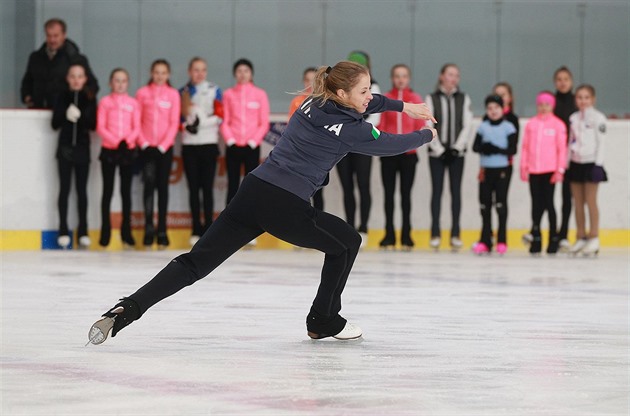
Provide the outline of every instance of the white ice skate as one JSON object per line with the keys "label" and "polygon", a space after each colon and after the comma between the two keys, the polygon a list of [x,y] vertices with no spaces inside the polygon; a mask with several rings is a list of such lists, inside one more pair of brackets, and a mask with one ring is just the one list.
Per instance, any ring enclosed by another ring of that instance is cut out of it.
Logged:
{"label": "white ice skate", "polygon": [[432,249],[437,252],[439,249],[441,242],[441,238],[439,237],[432,237],[429,244]]}
{"label": "white ice skate", "polygon": [[462,241],[459,237],[451,237],[450,241],[451,249],[453,252],[457,252],[460,251],[463,246],[463,242]]}
{"label": "white ice skate", "polygon": [[598,237],[594,237],[587,240],[585,245],[583,249],[582,250],[582,254],[586,257],[591,256],[595,256],[598,254],[600,246],[599,238]]}
{"label": "white ice skate", "polygon": [[60,235],[57,239],[57,244],[63,249],[69,249],[70,247],[71,241],[71,237],[67,235]]}
{"label": "white ice skate", "polygon": [[79,237],[79,248],[83,249],[87,249],[90,247],[91,243],[91,242],[90,238],[86,235]]}
{"label": "white ice skate", "polygon": [[[340,340],[350,340],[359,338],[362,336],[362,332],[361,328],[354,324],[346,322],[345,326],[340,332],[335,335],[332,335],[333,338]],[[331,335],[322,334],[318,334],[308,331],[308,336],[313,339],[320,339],[330,337]]]}

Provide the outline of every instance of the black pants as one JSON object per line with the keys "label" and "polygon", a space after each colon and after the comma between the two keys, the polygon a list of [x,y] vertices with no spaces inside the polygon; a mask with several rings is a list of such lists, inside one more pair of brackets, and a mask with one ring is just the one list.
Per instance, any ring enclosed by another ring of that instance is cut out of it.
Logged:
{"label": "black pants", "polygon": [[460,237],[460,231],[461,192],[461,186],[464,164],[464,157],[458,157],[449,163],[446,163],[438,158],[430,157],[429,161],[432,184],[431,209],[432,220],[431,233],[432,238],[441,236],[440,224],[441,202],[444,183],[445,172],[448,168],[451,197],[451,212],[452,216],[451,231],[451,237]]}
{"label": "black pants", "polygon": [[137,302],[142,313],[161,300],[205,277],[234,253],[250,241],[265,232],[297,246],[316,249],[326,254],[318,290],[307,319],[307,330],[320,334],[334,335],[343,329],[346,321],[338,315],[341,309],[341,296],[361,243],[360,235],[341,219],[330,214],[317,210],[308,202],[289,192],[263,181],[252,175],[248,175],[232,201],[195,245],[190,252],[179,256],[173,260],[149,282],[129,297]]}
{"label": "black pants", "polygon": [[413,153],[380,158],[381,162],[381,173],[384,190],[384,202],[386,225],[385,223],[386,237],[394,237],[394,225],[393,221],[394,213],[394,198],[396,183],[396,175],[400,174],[400,185],[402,220],[402,227],[401,236],[402,240],[410,238],[411,228],[410,216],[411,210],[411,192],[415,177],[416,167],[418,160],[417,154]]}
{"label": "black pants", "polygon": [[532,235],[536,236],[540,236],[540,225],[544,212],[547,211],[549,223],[550,234],[550,238],[555,238],[557,227],[556,213],[554,205],[554,194],[555,184],[551,183],[552,172],[544,174],[529,174],[530,191],[532,203]]}
{"label": "black pants", "polygon": [[[101,203],[101,215],[102,219],[101,232],[101,242],[106,246],[109,242],[109,237],[111,233],[111,220],[110,209],[114,186],[116,168],[117,164],[101,159],[101,167],[103,182],[103,191]],[[132,240],[131,235],[131,186],[133,174],[133,164],[120,164],[119,166],[121,183],[120,190],[122,205],[122,213],[121,236],[124,242]]]}
{"label": "black pants", "polygon": [[227,203],[229,204],[236,194],[240,184],[241,173],[243,165],[245,170],[245,176],[258,166],[260,158],[260,146],[253,149],[248,146],[240,147],[235,145],[226,148],[226,162],[228,181]]}
{"label": "black pants", "polygon": [[567,239],[570,217],[572,209],[572,197],[570,183],[570,179],[569,175],[565,174],[564,179],[562,185],[562,205],[561,209],[562,213],[561,225],[558,233],[558,237],[560,240]]}
{"label": "black pants", "polygon": [[485,244],[490,248],[492,247],[492,212],[493,200],[495,205],[498,217],[498,228],[497,243],[507,243],[506,233],[508,209],[507,204],[507,193],[509,184],[511,167],[504,168],[484,168],[483,180],[479,183],[479,196],[480,208],[482,219],[482,228],[480,241]]}
{"label": "black pants", "polygon": [[[182,146],[182,154],[185,173],[189,191],[189,202],[192,220],[192,235],[201,236],[206,229],[212,224],[214,212],[214,183],[216,168],[216,161],[219,153],[217,144],[207,144],[203,145],[186,145]],[[204,222],[202,226],[200,212],[200,191],[203,196],[203,214]]]}
{"label": "black pants", "polygon": [[344,196],[344,205],[347,223],[354,227],[355,225],[355,217],[356,205],[354,191],[354,181],[356,177],[360,200],[360,224],[358,228],[359,232],[367,232],[367,226],[371,205],[370,182],[372,160],[371,156],[349,153],[337,164],[337,169],[340,179]]}
{"label": "black pants", "polygon": [[145,215],[145,233],[152,233],[154,228],[153,220],[154,206],[154,195],[156,188],[158,195],[158,233],[166,233],[167,227],[167,219],[169,180],[173,157],[173,147],[163,154],[156,148],[150,147],[143,151],[143,174],[144,188],[143,195]]}
{"label": "black pants", "polygon": [[89,164],[79,164],[62,159],[58,159],[58,171],[60,182],[60,186],[58,198],[59,224],[59,235],[69,235],[69,230],[67,221],[68,207],[68,200],[71,186],[72,172],[74,169],[75,177],[75,186],[77,194],[79,223],[78,228],[78,237],[86,236],[88,232],[87,217],[87,184],[89,169]]}

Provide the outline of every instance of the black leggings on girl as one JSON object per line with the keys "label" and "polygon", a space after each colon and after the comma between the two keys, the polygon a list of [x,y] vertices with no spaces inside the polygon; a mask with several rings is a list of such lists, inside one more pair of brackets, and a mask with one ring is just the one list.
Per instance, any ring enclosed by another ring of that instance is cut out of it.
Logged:
{"label": "black leggings on girl", "polygon": [[385,227],[386,231],[386,238],[393,238],[395,230],[393,221],[394,213],[394,199],[396,183],[396,176],[400,172],[400,187],[402,218],[401,240],[404,242],[410,240],[411,228],[410,218],[411,208],[411,192],[415,177],[416,167],[418,160],[417,154],[404,154],[393,156],[381,157],[381,173],[384,190],[384,199],[386,223]]}
{"label": "black leggings on girl", "polygon": [[367,232],[367,226],[371,205],[370,182],[372,160],[372,156],[363,155],[361,154],[349,153],[337,163],[337,168],[343,191],[344,205],[347,223],[354,227],[355,225],[355,217],[356,205],[354,191],[354,177],[356,176],[360,200],[360,223],[358,229],[361,232]]}
{"label": "black leggings on girl", "polygon": [[530,174],[529,177],[530,190],[532,202],[532,235],[535,237],[540,236],[540,225],[544,212],[547,211],[548,215],[550,233],[550,237],[554,238],[557,227],[556,213],[554,205],[554,194],[555,184],[551,183],[552,172],[543,174]]}
{"label": "black leggings on girl", "polygon": [[253,170],[259,165],[260,159],[260,146],[253,149],[248,146],[241,147],[234,145],[226,148],[226,163],[228,182],[227,204],[229,204],[236,194],[239,187],[242,169],[244,166],[245,176]]}
{"label": "black leggings on girl", "polygon": [[131,187],[133,172],[133,165],[112,163],[101,158],[101,166],[103,181],[103,191],[101,205],[101,212],[102,220],[100,242],[100,246],[108,246],[111,235],[111,225],[110,212],[111,200],[113,195],[116,167],[119,166],[121,183],[120,184],[120,190],[122,205],[122,213],[121,236],[123,242],[133,245],[133,240],[131,232]]}
{"label": "black leggings on girl", "polygon": [[154,232],[153,216],[154,210],[154,196],[156,188],[158,195],[158,235],[163,234],[165,237],[167,229],[167,216],[168,200],[169,180],[173,156],[173,147],[163,154],[155,147],[148,147],[143,152],[143,172],[144,188],[143,195],[145,215],[145,236],[144,245],[149,245],[153,244]]}
{"label": "black leggings on girl", "polygon": [[265,232],[297,246],[316,249],[326,254],[318,290],[307,319],[307,330],[320,334],[336,334],[342,330],[346,322],[339,314],[341,307],[341,296],[361,243],[360,235],[352,227],[336,216],[317,210],[308,202],[287,191],[263,181],[252,175],[247,175],[235,197],[190,251],[175,258],[149,282],[129,297],[137,303],[142,314],[154,304],[205,277],[234,253],[253,239]]}
{"label": "black leggings on girl", "polygon": [[448,168],[451,197],[451,211],[452,215],[451,232],[451,237],[460,237],[460,231],[461,191],[461,186],[464,164],[464,157],[457,157],[448,163],[436,157],[429,157],[429,161],[432,184],[431,209],[432,220],[431,233],[431,237],[440,237],[440,224],[441,202],[444,183],[445,172]]}
{"label": "black leggings on girl", "polygon": [[87,184],[89,169],[89,164],[80,164],[68,161],[62,159],[58,159],[58,170],[60,181],[60,186],[58,198],[59,224],[59,235],[69,235],[69,230],[67,222],[68,206],[68,200],[71,187],[72,172],[74,169],[75,177],[75,187],[77,192],[78,210],[79,223],[78,228],[78,237],[86,236],[88,232],[87,217]]}
{"label": "black leggings on girl", "polygon": [[[192,219],[192,235],[201,236],[206,229],[210,226],[213,220],[214,208],[214,198],[213,191],[217,157],[219,153],[217,144],[205,144],[203,145],[186,145],[182,146],[182,154],[184,166],[189,192],[189,202]],[[204,224],[202,225],[200,217],[200,190],[203,195],[203,210]]]}

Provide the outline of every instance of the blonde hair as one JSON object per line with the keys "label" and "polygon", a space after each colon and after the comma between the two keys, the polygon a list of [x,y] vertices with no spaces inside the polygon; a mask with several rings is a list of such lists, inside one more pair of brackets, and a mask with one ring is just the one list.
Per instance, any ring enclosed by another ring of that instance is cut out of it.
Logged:
{"label": "blonde hair", "polygon": [[347,103],[336,94],[339,89],[349,93],[352,89],[359,82],[359,78],[363,75],[369,75],[369,70],[366,66],[350,61],[342,61],[331,67],[322,66],[317,70],[313,84],[313,91],[312,96],[321,101],[322,105],[329,100],[333,101],[339,104],[347,106]]}

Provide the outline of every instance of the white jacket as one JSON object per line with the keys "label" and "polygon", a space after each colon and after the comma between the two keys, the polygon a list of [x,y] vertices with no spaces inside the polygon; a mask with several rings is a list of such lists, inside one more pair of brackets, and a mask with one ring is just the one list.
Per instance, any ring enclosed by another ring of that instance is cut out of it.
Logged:
{"label": "white jacket", "polygon": [[606,125],[607,119],[604,114],[592,107],[590,107],[585,110],[573,113],[570,117],[570,142],[569,146],[570,152],[570,160],[576,163],[594,163],[599,166],[603,166],[604,158],[604,141],[606,134],[607,127]]}
{"label": "white jacket", "polygon": [[189,91],[191,98],[191,105],[190,112],[184,123],[191,124],[195,121],[195,116],[199,118],[198,134],[193,134],[184,129],[182,133],[182,144],[187,145],[218,144],[219,136],[219,126],[223,119],[215,114],[215,100],[220,103],[222,99],[222,93],[220,88],[214,83],[207,81],[201,83],[193,86],[189,84],[180,90],[183,94],[185,90]]}

